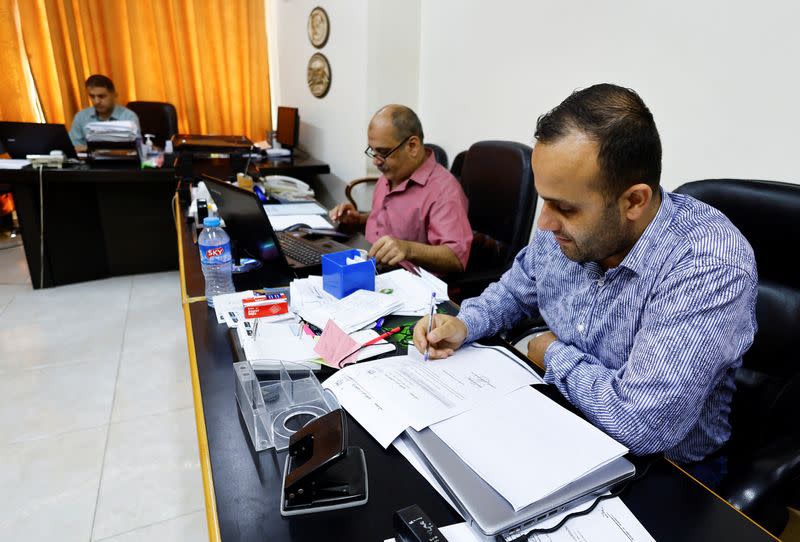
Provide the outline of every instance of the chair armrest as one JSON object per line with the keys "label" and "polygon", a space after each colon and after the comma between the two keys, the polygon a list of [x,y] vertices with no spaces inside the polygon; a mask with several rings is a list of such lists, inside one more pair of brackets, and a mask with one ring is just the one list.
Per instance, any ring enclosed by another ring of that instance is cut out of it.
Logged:
{"label": "chair armrest", "polygon": [[786,508],[791,498],[791,494],[800,480],[800,439],[796,435],[782,438],[759,450],[745,457],[729,456],[728,472],[718,489],[719,494],[726,500],[771,531],[780,533],[786,520]]}
{"label": "chair armrest", "polygon": [[373,183],[377,182],[378,177],[367,177],[351,180],[347,185],[345,189],[345,195],[348,201],[358,210],[358,206],[353,197],[352,196],[352,192],[353,188],[360,184],[367,183]]}

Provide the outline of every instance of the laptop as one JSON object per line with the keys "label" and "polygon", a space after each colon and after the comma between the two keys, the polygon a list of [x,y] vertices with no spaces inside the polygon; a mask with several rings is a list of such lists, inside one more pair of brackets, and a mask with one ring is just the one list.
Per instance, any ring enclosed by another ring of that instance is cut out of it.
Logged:
{"label": "laptop", "polygon": [[61,150],[66,158],[78,158],[64,124],[51,124],[2,121],[0,125],[0,143],[13,159],[23,159],[32,154],[47,155],[53,150]]}
{"label": "laptop", "polygon": [[635,466],[623,457],[615,460],[538,501],[518,511],[465,463],[429,427],[419,432],[409,428],[400,438],[418,452],[433,475],[445,489],[462,516],[475,531],[492,540],[499,536],[506,540],[513,540],[526,530],[547,518],[594,499],[610,489],[614,485],[635,475]]}
{"label": "laptop", "polygon": [[203,173],[203,179],[210,194],[217,206],[220,215],[224,220],[229,234],[235,245],[234,249],[239,258],[251,258],[274,266],[290,269],[299,276],[321,273],[321,255],[344,251],[353,248],[329,239],[310,240],[288,232],[275,232],[270,222],[262,203],[254,193]]}

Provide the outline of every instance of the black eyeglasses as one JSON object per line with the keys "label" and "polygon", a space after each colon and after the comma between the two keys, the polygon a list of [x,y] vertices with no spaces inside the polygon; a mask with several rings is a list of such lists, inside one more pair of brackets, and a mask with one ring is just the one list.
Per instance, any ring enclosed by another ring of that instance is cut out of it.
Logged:
{"label": "black eyeglasses", "polygon": [[409,135],[396,146],[387,152],[383,153],[378,152],[370,146],[367,147],[364,152],[369,158],[374,159],[376,158],[384,161],[392,154],[405,144],[405,143],[413,136]]}

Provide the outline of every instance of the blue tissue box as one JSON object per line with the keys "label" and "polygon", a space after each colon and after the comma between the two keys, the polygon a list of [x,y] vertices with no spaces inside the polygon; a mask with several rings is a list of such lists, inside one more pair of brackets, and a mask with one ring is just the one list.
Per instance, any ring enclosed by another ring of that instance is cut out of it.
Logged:
{"label": "blue tissue box", "polygon": [[375,291],[375,275],[376,269],[374,257],[366,261],[348,265],[346,262],[347,258],[354,258],[359,256],[360,252],[356,249],[322,255],[323,290],[340,299],[360,289]]}

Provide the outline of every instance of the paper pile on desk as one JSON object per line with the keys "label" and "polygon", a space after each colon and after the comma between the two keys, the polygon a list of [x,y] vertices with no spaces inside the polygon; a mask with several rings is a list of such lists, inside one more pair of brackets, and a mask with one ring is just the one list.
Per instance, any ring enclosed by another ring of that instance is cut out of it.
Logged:
{"label": "paper pile on desk", "polygon": [[422,268],[418,268],[419,277],[404,269],[400,269],[377,275],[375,279],[375,285],[376,291],[395,296],[403,303],[393,314],[406,316],[422,316],[428,314],[430,307],[431,293],[435,291],[437,305],[448,300],[447,286],[445,282]]}
{"label": "paper pile on desk", "polygon": [[119,121],[90,122],[85,127],[86,138],[87,142],[129,142],[133,141],[138,137],[139,133],[137,125],[132,121]]}
{"label": "paper pile on desk", "polygon": [[[431,426],[431,430],[455,452],[465,463],[508,501],[517,511],[544,498],[559,489],[627,453],[627,448],[581,418],[570,412],[531,387],[526,386],[474,409]],[[497,447],[486,445],[491,434],[504,436],[503,461],[497,461]],[[476,434],[476,428],[483,428],[485,439]]]}
{"label": "paper pile on desk", "polygon": [[304,280],[295,280],[290,285],[291,297],[291,309],[304,320],[321,329],[325,328],[329,319],[333,319],[345,333],[350,333],[370,326],[380,318],[393,313],[402,305],[402,301],[396,297],[367,290],[359,290],[341,299],[337,299],[323,290],[322,285],[322,277],[310,277]]}
{"label": "paper pile on desk", "polygon": [[255,335],[251,322],[241,322],[236,328],[238,338],[247,359],[251,364],[254,370],[263,369],[269,369],[279,367],[281,362],[295,362],[310,368],[319,368],[319,363],[314,361],[319,357],[313,350],[315,341],[303,333],[299,332],[299,325],[259,323]]}
{"label": "paper pile on desk", "polygon": [[458,350],[452,357],[427,363],[408,356],[401,356],[382,359],[380,363],[354,365],[346,367],[325,381],[322,386],[333,391],[342,406],[384,447],[388,447],[394,439],[409,427],[419,430],[503,396],[518,388],[541,381],[538,376],[511,353],[501,348],[471,345]]}

